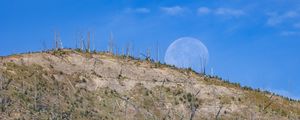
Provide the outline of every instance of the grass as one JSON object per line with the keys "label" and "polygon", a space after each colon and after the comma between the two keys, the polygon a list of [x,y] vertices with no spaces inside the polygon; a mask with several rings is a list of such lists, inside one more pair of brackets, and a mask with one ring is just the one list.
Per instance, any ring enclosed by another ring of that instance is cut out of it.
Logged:
{"label": "grass", "polygon": [[[24,113],[24,118],[31,119],[55,118],[60,119],[64,118],[75,119],[116,119],[124,117],[126,111],[128,119],[130,119],[130,115],[134,114],[133,116],[137,118],[153,118],[152,114],[159,119],[163,119],[168,113],[162,111],[168,103],[175,108],[184,105],[186,111],[193,107],[200,108],[207,102],[199,98],[192,93],[186,91],[185,86],[181,85],[173,86],[157,85],[156,87],[150,88],[141,83],[136,84],[131,90],[121,93],[109,87],[100,88],[93,92],[88,91],[86,88],[75,88],[75,90],[71,87],[79,83],[85,83],[78,78],[85,73],[64,74],[63,71],[56,71],[54,67],[50,67],[49,70],[44,70],[43,67],[36,64],[27,65],[17,64],[13,62],[6,62],[2,65],[7,69],[0,68],[0,72],[6,78],[2,85],[6,88],[0,92],[0,96],[4,99],[4,103],[0,105],[1,110],[5,110],[1,115],[7,115],[13,110],[18,109]],[[253,106],[258,106],[260,111],[264,111],[266,114],[274,112],[283,116],[288,116],[292,113],[300,115],[300,108],[293,107],[290,101],[280,99],[281,97],[275,95],[273,103],[268,108],[264,109],[270,101],[269,97],[272,93],[250,88],[251,87],[244,87],[237,83],[231,83],[216,76],[210,76],[197,73],[191,69],[181,69],[158,62],[157,63],[123,55],[117,56],[101,52],[94,52],[88,53],[83,51],[61,50],[56,51],[46,51],[56,56],[65,56],[73,53],[80,54],[86,57],[91,57],[94,55],[104,55],[113,58],[123,59],[136,65],[146,64],[152,66],[149,68],[166,68],[179,71],[179,72],[197,75],[200,79],[197,81],[201,81],[207,85],[222,86],[227,88],[231,88],[243,91],[243,97],[219,96],[220,104],[229,105],[234,102],[239,105],[248,105],[250,101]],[[124,84],[129,78],[121,74],[118,77],[119,84]],[[54,75],[62,75],[71,81],[59,81],[55,79]],[[127,108],[125,108],[126,101],[121,98],[127,98],[133,105],[127,103]],[[139,108],[141,111],[135,113],[135,107]],[[234,113],[225,113],[229,115]],[[175,116],[173,112],[171,114]]]}

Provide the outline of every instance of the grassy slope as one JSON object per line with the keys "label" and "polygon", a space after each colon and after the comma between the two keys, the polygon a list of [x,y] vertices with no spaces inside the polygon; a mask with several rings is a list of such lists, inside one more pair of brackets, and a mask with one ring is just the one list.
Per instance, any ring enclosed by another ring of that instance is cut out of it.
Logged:
{"label": "grassy slope", "polygon": [[[41,53],[17,55],[1,58],[0,67],[1,87],[0,98],[1,102],[0,107],[0,118],[9,119],[50,119],[125,119],[189,119],[192,115],[194,119],[213,119],[216,117],[224,119],[233,119],[237,118],[244,119],[256,118],[263,119],[299,119],[300,113],[300,106],[299,102],[295,101],[272,94],[268,92],[263,92],[224,81],[214,77],[200,75],[190,70],[179,69],[170,66],[152,62],[134,59],[122,56],[115,56],[103,53],[96,53],[92,54],[66,50],[60,51],[50,51],[46,53]],[[105,63],[97,66],[101,70],[91,69],[93,62],[85,62],[91,65],[86,68],[71,60],[76,58],[71,55],[79,55],[85,59],[99,58]],[[153,77],[155,73],[151,74],[146,71],[162,71],[163,75],[157,76],[171,76],[167,79],[161,79],[161,77]],[[51,61],[54,63],[42,63],[31,60],[35,57],[43,56],[43,60]],[[109,63],[128,67],[122,68],[120,73],[115,68],[108,66]],[[65,64],[69,64],[75,69],[67,70],[58,67]],[[91,89],[100,82],[105,85]],[[191,82],[181,81],[178,79],[191,79]],[[134,73],[136,73],[143,77],[136,79]],[[138,70],[130,73],[131,69]],[[141,68],[145,71],[138,72]],[[29,59],[27,64],[25,58]],[[107,65],[108,69],[104,69]],[[96,77],[96,81],[92,80]]]}

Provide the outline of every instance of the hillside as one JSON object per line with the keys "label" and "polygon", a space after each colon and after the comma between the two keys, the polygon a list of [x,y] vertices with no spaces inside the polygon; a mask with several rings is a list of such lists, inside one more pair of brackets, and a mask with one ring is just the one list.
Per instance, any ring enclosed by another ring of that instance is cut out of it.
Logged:
{"label": "hillside", "polygon": [[0,58],[0,119],[90,119],[126,119],[130,120],[135,119],[164,119],[177,120],[194,119],[194,120],[203,119],[300,119],[300,103],[268,92],[264,92],[224,81],[216,77],[211,77],[198,74],[190,70],[180,69],[170,66],[152,62],[151,61],[135,59],[131,57],[112,55],[108,53],[85,53],[78,51],[64,49],[66,50],[52,51],[7,56]]}

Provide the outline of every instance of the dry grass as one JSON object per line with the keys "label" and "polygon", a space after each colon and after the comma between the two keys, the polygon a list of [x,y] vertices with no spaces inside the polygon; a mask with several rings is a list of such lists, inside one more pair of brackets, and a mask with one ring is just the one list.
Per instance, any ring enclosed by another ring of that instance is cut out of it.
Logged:
{"label": "dry grass", "polygon": [[[300,113],[300,106],[299,102],[291,101],[276,95],[272,96],[269,92],[263,92],[246,87],[242,87],[237,83],[231,83],[218,78],[199,74],[189,69],[180,69],[164,64],[123,56],[116,56],[109,53],[87,53],[79,51],[67,50],[62,50],[58,51],[49,51],[44,54],[39,53],[16,55],[4,57],[0,66],[1,87],[0,96],[1,101],[0,108],[1,113],[0,118],[8,119],[125,119],[189,119],[194,108],[196,108],[194,119],[207,119],[215,117],[220,106],[223,106],[219,116],[223,119],[248,119],[252,118],[265,119],[299,119]],[[98,87],[94,90],[87,89],[98,83],[94,81],[100,81],[105,82],[104,86]],[[93,60],[97,58],[102,64],[94,64]],[[28,59],[27,63],[22,63],[20,59]],[[69,57],[74,54],[79,55],[75,58]],[[70,60],[64,59],[68,56]],[[132,87],[128,86],[133,83]],[[83,80],[81,76],[85,76]],[[77,87],[81,85],[85,87]]]}

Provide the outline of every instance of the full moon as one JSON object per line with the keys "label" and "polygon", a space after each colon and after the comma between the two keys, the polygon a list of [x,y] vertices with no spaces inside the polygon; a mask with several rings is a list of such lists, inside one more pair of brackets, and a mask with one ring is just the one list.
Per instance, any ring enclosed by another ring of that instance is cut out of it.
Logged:
{"label": "full moon", "polygon": [[191,68],[196,71],[199,72],[205,72],[205,67],[207,64],[209,58],[209,54],[206,46],[199,40],[195,38],[187,37],[183,37],[176,40],[170,45],[169,46],[165,54],[165,58],[164,59],[167,64],[174,65],[177,67],[182,68]]}

